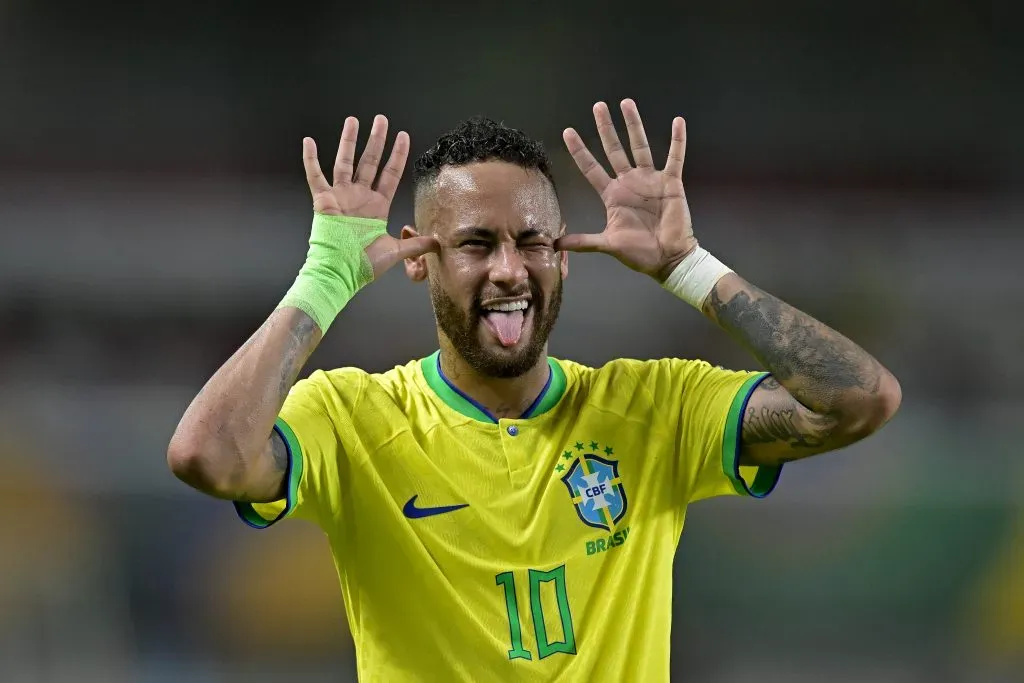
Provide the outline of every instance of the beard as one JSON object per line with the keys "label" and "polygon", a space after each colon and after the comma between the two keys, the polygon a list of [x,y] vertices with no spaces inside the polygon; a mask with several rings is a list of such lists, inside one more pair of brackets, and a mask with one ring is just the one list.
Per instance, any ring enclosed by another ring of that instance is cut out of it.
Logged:
{"label": "beard", "polygon": [[529,307],[532,314],[532,326],[525,345],[499,353],[487,349],[480,341],[479,331],[483,312],[481,298],[476,296],[468,310],[464,310],[438,285],[431,281],[429,286],[431,299],[438,326],[450,341],[455,351],[480,375],[495,378],[513,378],[523,375],[535,366],[544,350],[559,313],[562,295],[562,281],[560,277],[549,298],[545,299],[532,280],[530,284],[531,299]]}

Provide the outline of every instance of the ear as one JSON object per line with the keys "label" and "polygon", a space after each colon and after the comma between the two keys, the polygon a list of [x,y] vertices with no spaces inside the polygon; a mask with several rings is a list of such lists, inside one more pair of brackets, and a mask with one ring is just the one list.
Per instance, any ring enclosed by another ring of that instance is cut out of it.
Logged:
{"label": "ear", "polygon": [[[404,266],[407,276],[414,282],[421,282],[425,280],[428,274],[427,269],[426,254],[418,256],[404,259]],[[402,229],[399,237],[403,240],[420,236],[414,227],[406,225]]]}
{"label": "ear", "polygon": [[[568,277],[568,262],[569,252],[564,250],[559,253],[561,275],[563,280]],[[558,237],[560,237],[566,234],[566,224],[563,223]]]}

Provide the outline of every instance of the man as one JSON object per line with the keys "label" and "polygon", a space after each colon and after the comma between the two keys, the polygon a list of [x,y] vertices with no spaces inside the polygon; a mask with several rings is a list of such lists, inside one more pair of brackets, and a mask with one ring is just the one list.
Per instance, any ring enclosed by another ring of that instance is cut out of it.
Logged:
{"label": "man", "polygon": [[[276,311],[203,388],[184,416],[168,448],[174,474],[201,491],[231,501],[250,525],[263,528],[289,515],[315,521],[329,538],[339,574],[362,681],[659,681],[668,679],[672,563],[689,502],[734,493],[763,497],[775,486],[783,463],[846,446],[879,429],[899,407],[900,389],[895,377],[852,341],[741,279],[696,243],[683,190],[684,121],[673,120],[667,163],[656,169],[636,105],[627,99],[621,105],[632,151],[631,164],[604,102],[593,107],[597,128],[614,176],[607,174],[572,128],[563,133],[568,150],[607,208],[607,224],[600,234],[566,234],[545,153],[522,134],[485,119],[470,120],[443,138],[416,163],[415,222],[397,240],[384,231],[389,209],[410,148],[407,134],[397,133],[390,158],[378,177],[388,122],[376,116],[361,160],[354,164],[358,122],[346,119],[330,185],[322,174],[313,140],[304,139],[304,164],[313,199],[314,219],[307,261]],[[569,250],[609,253],[698,308],[747,347],[768,372],[734,372],[687,360],[614,361],[597,370],[547,356],[547,339],[558,315]],[[341,308],[358,290],[401,260],[411,280],[428,283],[437,322],[439,352],[379,375],[352,368],[318,372],[293,386],[299,371]]]}

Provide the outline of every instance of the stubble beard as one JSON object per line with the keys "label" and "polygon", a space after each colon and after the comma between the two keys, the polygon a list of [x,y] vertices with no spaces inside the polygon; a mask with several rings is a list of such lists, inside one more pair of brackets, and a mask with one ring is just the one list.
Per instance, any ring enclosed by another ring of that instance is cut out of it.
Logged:
{"label": "stubble beard", "polygon": [[474,371],[483,376],[497,378],[513,378],[521,376],[533,368],[538,362],[556,322],[560,309],[562,294],[562,282],[560,278],[547,301],[534,283],[530,283],[531,295],[532,331],[526,344],[508,354],[492,353],[480,343],[479,330],[483,323],[480,297],[475,297],[468,311],[463,309],[438,285],[431,281],[429,286],[431,299],[437,323],[456,351]]}

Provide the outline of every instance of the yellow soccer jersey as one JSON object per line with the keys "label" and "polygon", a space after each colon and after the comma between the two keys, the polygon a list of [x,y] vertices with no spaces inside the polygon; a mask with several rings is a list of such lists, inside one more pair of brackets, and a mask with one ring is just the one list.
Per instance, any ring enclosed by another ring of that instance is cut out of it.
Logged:
{"label": "yellow soccer jersey", "polygon": [[276,423],[290,450],[287,499],[264,505],[234,504],[244,521],[261,528],[287,516],[312,520],[325,531],[333,552],[355,646],[360,680],[376,682],[632,681],[654,683],[669,679],[672,564],[689,502],[722,494],[768,495],[779,477],[780,468],[738,468],[739,427],[744,405],[764,373],[726,371],[703,362],[670,359],[653,361],[617,360],[597,369],[551,358],[548,386],[522,419],[494,419],[442,375],[437,354],[378,375],[348,368],[316,373],[294,386]]}

